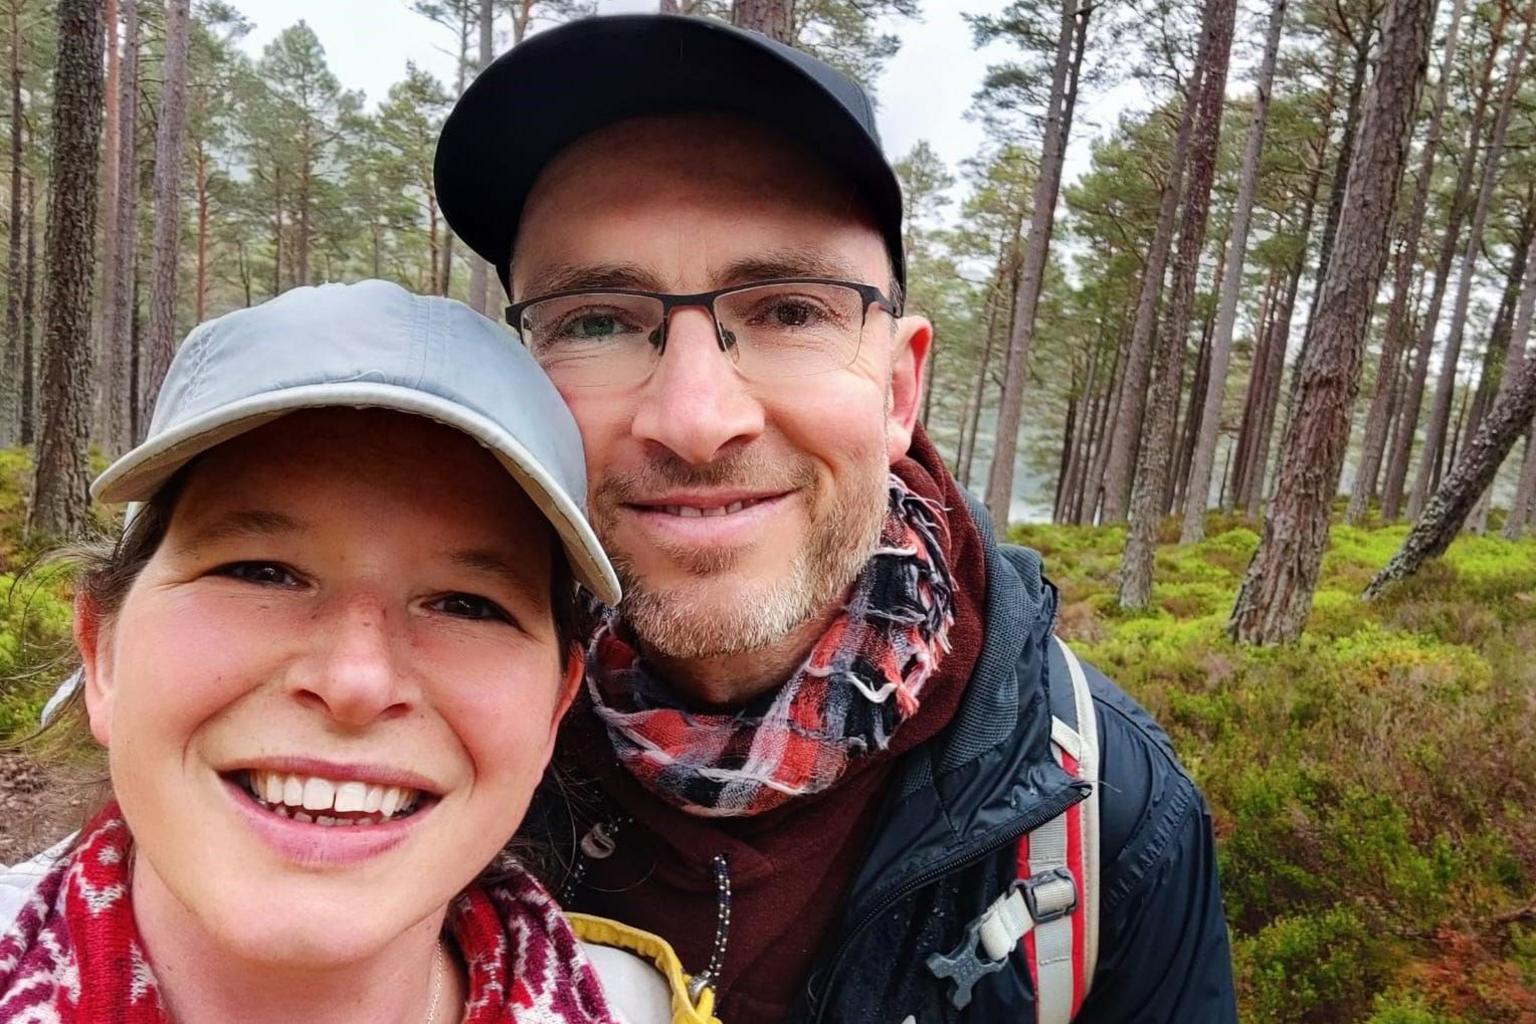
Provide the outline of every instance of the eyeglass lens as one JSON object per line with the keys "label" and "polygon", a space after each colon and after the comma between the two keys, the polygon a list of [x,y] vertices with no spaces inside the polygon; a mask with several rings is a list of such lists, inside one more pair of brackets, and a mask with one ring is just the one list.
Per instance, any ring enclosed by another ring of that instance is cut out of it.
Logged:
{"label": "eyeglass lens", "polygon": [[[716,297],[714,309],[723,351],[746,379],[763,381],[806,376],[846,368],[857,358],[864,319],[863,299],[858,289],[836,284],[777,283],[740,289]],[[593,292],[536,301],[523,310],[518,327],[525,344],[557,382],[578,385],[635,383],[648,377],[662,357],[666,332],[662,300],[648,296]]]}

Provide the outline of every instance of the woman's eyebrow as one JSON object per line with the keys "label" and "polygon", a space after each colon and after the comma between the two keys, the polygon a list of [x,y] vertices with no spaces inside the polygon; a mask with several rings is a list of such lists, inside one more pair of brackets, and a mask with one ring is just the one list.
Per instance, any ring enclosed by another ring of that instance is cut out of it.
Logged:
{"label": "woman's eyebrow", "polygon": [[526,587],[531,583],[527,560],[519,564],[497,552],[486,549],[466,549],[450,553],[449,557],[453,563],[463,568],[501,578],[508,583],[521,587]]}
{"label": "woman's eyebrow", "polygon": [[215,542],[233,537],[269,537],[277,534],[299,532],[308,528],[306,523],[284,513],[261,509],[239,509],[226,512],[209,521],[198,526],[178,546],[183,553]]}

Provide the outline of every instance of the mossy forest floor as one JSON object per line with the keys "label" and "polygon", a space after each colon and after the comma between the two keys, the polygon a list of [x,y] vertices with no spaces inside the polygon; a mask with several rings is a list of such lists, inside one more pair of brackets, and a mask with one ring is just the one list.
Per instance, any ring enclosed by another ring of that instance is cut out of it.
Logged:
{"label": "mossy forest floor", "polygon": [[[1214,809],[1245,1024],[1505,1024],[1536,1021],[1536,542],[1469,536],[1379,602],[1364,605],[1357,594],[1399,545],[1407,527],[1334,528],[1316,604],[1303,640],[1287,647],[1249,648],[1228,642],[1222,630],[1242,572],[1258,542],[1254,523],[1212,517],[1207,541],[1176,547],[1172,525],[1158,557],[1152,610],[1132,615],[1117,611],[1113,588],[1125,532],[1119,528],[1022,527],[1012,537],[1040,551],[1062,596],[1059,630],[1082,655],[1120,682],[1161,720]],[[0,449],[0,741],[28,732],[69,651],[70,607],[61,572],[18,573],[37,556],[20,535],[25,458]],[[81,764],[66,753],[63,765],[44,767],[14,755],[0,755],[0,862],[14,859],[78,819]]]}
{"label": "mossy forest floor", "polygon": [[1063,596],[1059,630],[1083,656],[1119,681],[1162,721],[1214,808],[1245,1022],[1369,1022],[1373,1024],[1459,1024],[1536,1021],[1536,659],[1536,542],[1465,536],[1443,557],[1372,605],[1357,595],[1400,544],[1407,527],[1334,528],[1315,607],[1302,641],[1287,647],[1250,648],[1227,641],[1223,630],[1240,578],[1259,540],[1253,523],[1213,517],[1207,541],[1178,547],[1173,523],[1158,554],[1153,607],[1145,613],[1121,614],[1114,601],[1114,579],[1124,538],[1123,529],[1038,526],[1016,529],[1013,539],[1038,549]]}

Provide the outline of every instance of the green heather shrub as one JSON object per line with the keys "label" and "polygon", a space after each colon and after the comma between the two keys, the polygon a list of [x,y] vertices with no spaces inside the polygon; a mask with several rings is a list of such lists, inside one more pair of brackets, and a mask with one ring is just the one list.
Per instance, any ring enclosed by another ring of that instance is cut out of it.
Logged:
{"label": "green heather shrub", "polygon": [[0,573],[0,742],[27,732],[37,724],[37,715],[60,674],[59,667],[72,650],[71,636],[72,608],[57,573],[40,570],[20,577]]}
{"label": "green heather shrub", "polygon": [[1376,934],[1349,908],[1337,907],[1314,914],[1280,917],[1253,935],[1238,938],[1233,955],[1241,973],[1242,1020],[1247,1024],[1330,1024],[1361,1020],[1388,976],[1393,957],[1389,943]]}
{"label": "green heather shrub", "polygon": [[1372,1015],[1366,1020],[1365,1024],[1465,1024],[1465,1018],[1447,1015],[1432,1009],[1418,993],[1394,990],[1376,998]]}
{"label": "green heather shrub", "polygon": [[[1217,529],[1193,546],[1164,545],[1157,553],[1152,606],[1132,614],[1118,610],[1114,590],[1123,532],[1079,527],[1025,527],[1014,536],[1045,551],[1047,576],[1063,589],[1062,629],[1082,656],[1116,679],[1160,720],[1211,805],[1247,1023],[1478,1024],[1509,1019],[1509,986],[1536,984],[1536,937],[1495,925],[1494,918],[1527,904],[1536,888],[1536,644],[1536,539],[1512,544],[1494,536],[1462,538],[1441,558],[1370,604],[1358,594],[1406,536],[1403,524],[1370,530],[1335,526],[1305,636],[1294,645],[1253,648],[1233,644],[1224,633],[1230,605],[1259,537],[1241,519]],[[1475,976],[1452,996],[1420,991],[1405,980],[1420,974],[1434,978]],[[1453,962],[1445,962],[1439,938],[1448,929],[1473,933]]]}

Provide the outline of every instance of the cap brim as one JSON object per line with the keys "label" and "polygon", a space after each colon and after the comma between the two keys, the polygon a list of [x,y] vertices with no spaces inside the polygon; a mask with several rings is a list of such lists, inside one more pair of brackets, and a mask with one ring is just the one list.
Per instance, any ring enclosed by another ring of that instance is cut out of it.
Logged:
{"label": "cap brim", "polygon": [[369,382],[340,382],[292,387],[234,402],[182,423],[127,453],[106,469],[92,484],[91,494],[99,500],[110,503],[146,501],[183,466],[202,453],[288,413],[315,408],[380,408],[420,416],[463,432],[490,450],[530,497],[555,530],[570,561],[575,578],[608,605],[618,604],[621,594],[617,575],[580,508],[516,438],[485,416],[458,404],[412,388]]}
{"label": "cap brim", "polygon": [[445,218],[464,243],[497,268],[504,285],[524,201],[546,163],[573,142],[606,124],[646,115],[702,112],[740,115],[777,128],[797,140],[854,183],[876,217],[900,282],[905,278],[901,240],[901,187],[872,132],[873,112],[864,93],[811,58],[767,39],[708,19],[688,16],[615,15],[589,18],[538,33],[488,66],[462,95],[442,127],[434,163],[435,190]]}

